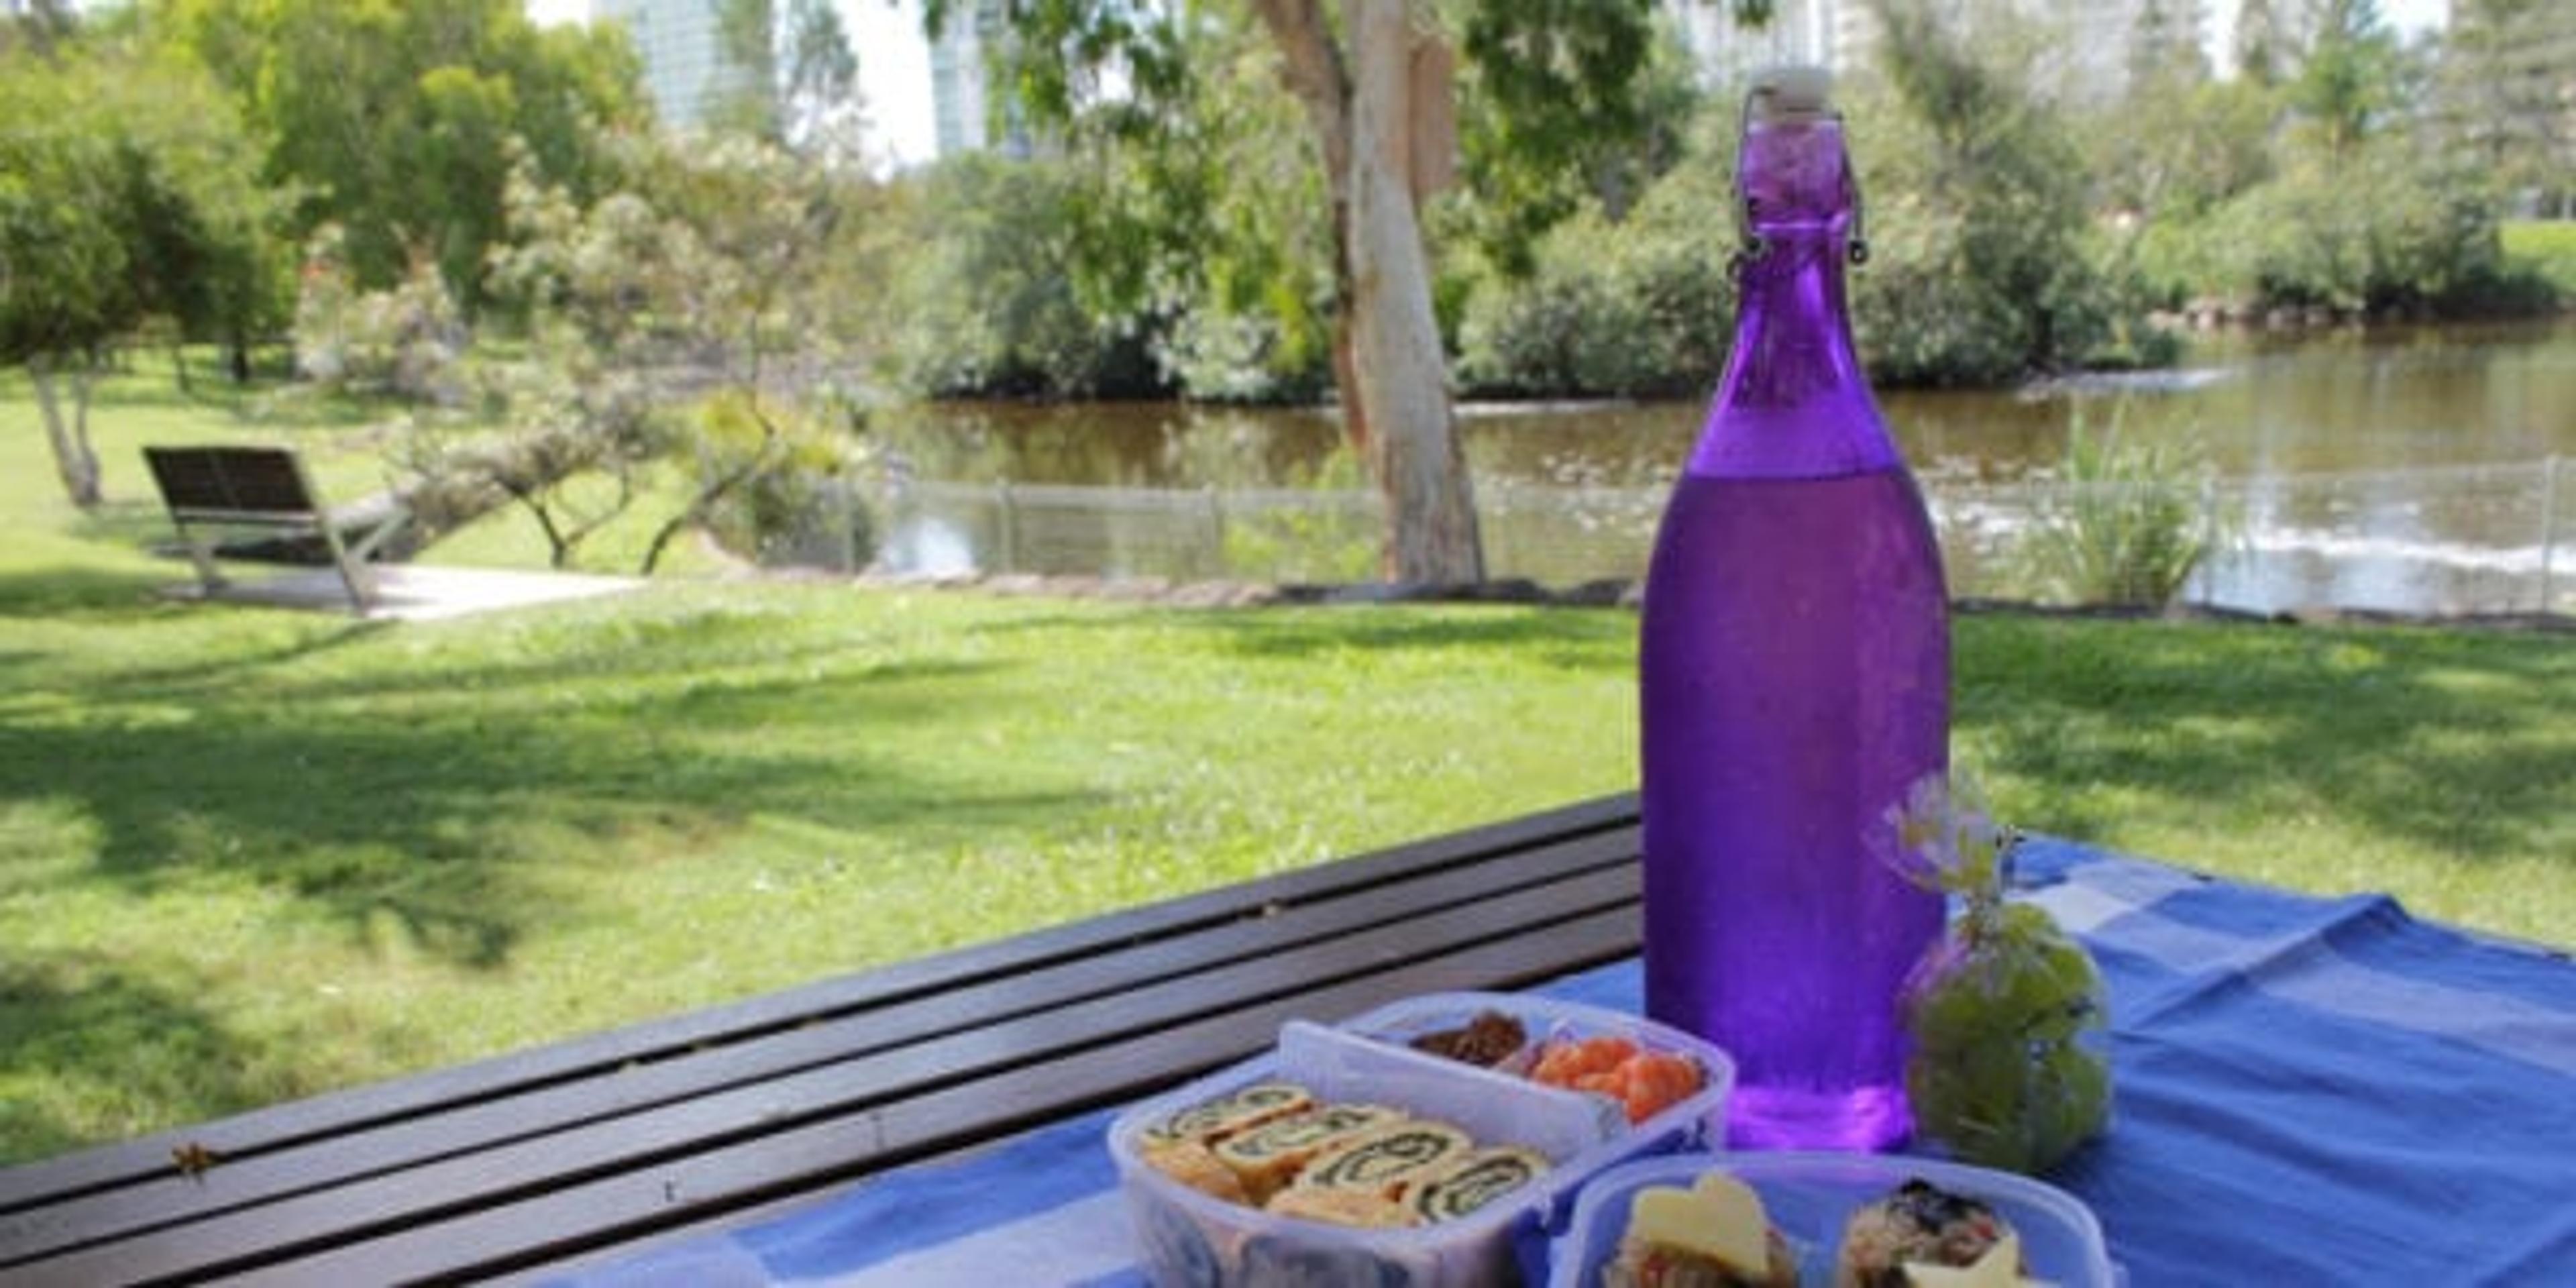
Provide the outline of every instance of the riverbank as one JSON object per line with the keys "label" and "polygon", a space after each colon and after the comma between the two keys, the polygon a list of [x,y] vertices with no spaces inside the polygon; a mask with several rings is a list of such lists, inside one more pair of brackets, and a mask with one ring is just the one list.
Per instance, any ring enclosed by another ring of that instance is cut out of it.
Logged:
{"label": "riverbank", "polygon": [[[1643,585],[1634,579],[1604,579],[1553,588],[1528,579],[1505,579],[1470,585],[1411,585],[1371,582],[1327,584],[1034,574],[927,574],[866,572],[850,578],[812,572],[758,574],[745,567],[744,573],[807,583],[844,581],[862,589],[982,594],[1002,598],[1047,598],[1185,609],[1237,609],[1288,606],[1388,604],[1509,605],[1570,608],[1639,607]],[[2576,615],[2532,612],[2428,613],[2333,607],[2266,613],[2190,604],[2153,608],[2096,605],[2066,606],[1984,597],[1954,599],[1953,613],[2089,621],[2149,621],[2321,627],[2412,628],[2576,635]]]}

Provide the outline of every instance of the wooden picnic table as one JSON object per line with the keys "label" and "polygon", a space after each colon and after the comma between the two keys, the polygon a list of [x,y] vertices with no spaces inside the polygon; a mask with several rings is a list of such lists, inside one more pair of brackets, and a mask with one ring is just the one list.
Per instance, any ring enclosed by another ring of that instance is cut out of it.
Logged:
{"label": "wooden picnic table", "polygon": [[1262,1050],[1292,1016],[1345,1015],[1421,992],[1515,987],[1635,954],[1640,940],[1637,804],[1631,793],[476,1063],[333,1093],[0,1171],[0,1283],[15,1285],[229,1282],[330,1285],[519,1278],[784,1210],[870,1174],[981,1145],[1072,1113],[1123,1102]]}

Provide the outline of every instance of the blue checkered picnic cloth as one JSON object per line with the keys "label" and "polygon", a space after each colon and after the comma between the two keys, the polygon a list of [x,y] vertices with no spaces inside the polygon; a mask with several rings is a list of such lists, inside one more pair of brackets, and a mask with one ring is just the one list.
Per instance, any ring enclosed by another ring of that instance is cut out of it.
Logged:
{"label": "blue checkered picnic cloth", "polygon": [[[2418,922],[2385,895],[2319,899],[2216,880],[2066,842],[2035,838],[2016,855],[2022,896],[2046,907],[2093,950],[2111,994],[2116,1101],[2112,1131],[2046,1177],[2091,1204],[2131,1285],[2576,1285],[2576,964],[2564,954]],[[653,1252],[582,1276],[582,1285],[1105,1285],[1144,1284],[1104,1138],[1111,1112],[1071,1119],[967,1155],[877,1176],[792,1214]],[[1641,1005],[1641,972],[1633,961],[1569,977],[1533,991],[1633,1011]]]}

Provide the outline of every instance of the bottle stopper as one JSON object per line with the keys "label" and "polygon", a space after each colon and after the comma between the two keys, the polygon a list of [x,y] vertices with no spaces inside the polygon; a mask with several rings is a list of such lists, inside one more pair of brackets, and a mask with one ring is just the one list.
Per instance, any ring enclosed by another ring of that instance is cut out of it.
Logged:
{"label": "bottle stopper", "polygon": [[1832,115],[1831,96],[1832,76],[1822,67],[1797,65],[1767,68],[1756,75],[1746,102],[1749,120],[1762,123],[1811,120]]}

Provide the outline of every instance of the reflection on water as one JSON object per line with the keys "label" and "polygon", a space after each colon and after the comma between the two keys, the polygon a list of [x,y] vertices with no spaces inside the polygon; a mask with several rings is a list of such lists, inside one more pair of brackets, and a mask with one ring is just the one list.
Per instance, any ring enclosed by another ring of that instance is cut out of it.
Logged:
{"label": "reflection on water", "polygon": [[[2078,415],[2141,437],[2196,440],[2220,474],[2232,477],[2406,469],[2414,466],[2528,461],[2576,453],[2576,320],[2509,325],[2341,331],[2299,338],[2215,337],[2198,341],[2180,371],[2059,383],[2037,392],[1891,391],[1881,399],[1909,457],[1923,474],[1996,480],[2020,477],[2060,459],[2069,423]],[[1291,486],[1311,474],[1340,444],[1339,419],[1329,410],[1194,408],[1171,404],[943,404],[889,412],[880,423],[923,479],[1181,488]],[[1666,481],[1697,433],[1702,407],[1696,403],[1462,407],[1461,432],[1476,477],[1531,483],[1625,485]]]}
{"label": "reflection on water", "polygon": [[936,577],[971,574],[978,569],[973,542],[961,526],[947,517],[916,511],[900,514],[878,553],[879,561],[887,568]]}
{"label": "reflection on water", "polygon": [[[1882,401],[1905,449],[1937,499],[1973,508],[1983,491],[2048,476],[2076,420],[2137,439],[2190,443],[2224,485],[2247,540],[2202,579],[2211,601],[2265,610],[2314,605],[2446,610],[2526,608],[2546,560],[2541,530],[2576,531],[2576,478],[2564,482],[2553,513],[2543,461],[2576,455],[2576,320],[2511,325],[2342,331],[2301,337],[2241,336],[2200,340],[2177,371],[2061,382],[2030,391],[1890,391]],[[890,412],[878,424],[914,478],[959,483],[1057,484],[1239,495],[1306,486],[1340,448],[1340,422],[1330,410],[1192,408],[1168,404],[943,405]],[[1486,517],[1489,561],[1497,573],[1557,582],[1636,574],[1662,493],[1697,433],[1702,408],[1695,403],[1466,406],[1460,428]],[[1154,500],[1071,545],[1130,568],[1056,566],[1044,544],[1013,533],[1017,550],[1000,551],[997,520],[913,515],[889,534],[907,547],[885,551],[890,566],[951,571],[958,565],[1181,575],[1230,562],[1206,552],[1157,563],[1163,527],[1175,543],[1226,540],[1225,506]],[[2558,559],[2558,582],[2576,581],[2574,553]]]}

